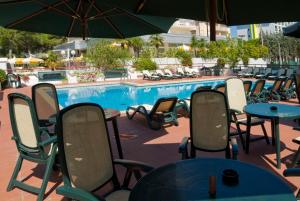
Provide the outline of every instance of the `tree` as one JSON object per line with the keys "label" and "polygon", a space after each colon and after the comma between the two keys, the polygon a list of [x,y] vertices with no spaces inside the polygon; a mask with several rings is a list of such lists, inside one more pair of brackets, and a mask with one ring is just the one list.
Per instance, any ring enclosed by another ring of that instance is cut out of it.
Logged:
{"label": "tree", "polygon": [[193,35],[191,39],[190,46],[192,49],[194,53],[194,57],[197,57],[197,50],[199,43],[198,45],[198,41],[196,37],[196,36]]}
{"label": "tree", "polygon": [[159,47],[163,45],[163,37],[159,36],[161,35],[156,34],[155,35],[151,35],[149,41],[150,44],[155,47],[157,52],[156,53],[158,58],[159,56]]}
{"label": "tree", "polygon": [[140,56],[140,52],[143,47],[145,43],[145,41],[140,37],[135,37],[127,39],[128,42],[127,43],[129,47],[133,48],[135,56],[138,57]]}
{"label": "tree", "polygon": [[131,56],[127,48],[117,47],[115,47],[111,46],[111,41],[107,40],[99,40],[97,43],[92,46],[88,47],[86,57],[88,62],[92,63],[95,67],[101,68],[105,70],[105,69],[117,67],[123,67],[124,64],[126,60],[127,60],[132,57]]}
{"label": "tree", "polygon": [[46,34],[33,33],[29,32],[13,30],[2,28],[0,28],[0,45],[1,47],[0,52],[1,56],[8,56],[8,55],[10,51],[17,56],[23,56],[26,54],[44,52],[50,50],[55,46],[59,44],[64,42],[66,40],[64,37],[60,37]]}

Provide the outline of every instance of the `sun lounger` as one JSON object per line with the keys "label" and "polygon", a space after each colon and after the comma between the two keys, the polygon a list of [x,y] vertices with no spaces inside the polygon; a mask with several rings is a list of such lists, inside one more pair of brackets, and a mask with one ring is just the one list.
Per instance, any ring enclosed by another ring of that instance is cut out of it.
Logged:
{"label": "sun lounger", "polygon": [[168,74],[166,74],[161,70],[156,70],[156,74],[159,76],[164,79],[173,79],[174,77]]}
{"label": "sun lounger", "polygon": [[154,105],[142,104],[144,105],[131,106],[127,108],[126,113],[127,117],[131,120],[137,113],[141,114],[145,117],[150,128],[153,129],[157,130],[161,128],[163,124],[167,123],[171,123],[177,126],[178,125],[176,112],[175,111],[175,107],[177,102],[177,98],[176,97],[172,97],[170,98],[162,98],[158,99]]}
{"label": "sun lounger", "polygon": [[262,93],[262,97],[264,100],[264,102],[275,101],[277,102],[281,100],[280,91],[283,81],[283,80],[278,79],[274,81],[273,86],[269,87],[267,90],[263,90]]}
{"label": "sun lounger", "polygon": [[184,77],[192,77],[195,75],[184,72],[183,68],[179,67],[178,69],[177,67],[177,74],[179,74],[183,76]]}
{"label": "sun lounger", "polygon": [[279,79],[285,80],[286,79],[293,78],[294,70],[292,69],[287,69],[286,74],[281,76],[279,76]]}
{"label": "sun lounger", "polygon": [[272,70],[271,68],[267,68],[266,67],[265,72],[264,74],[259,74],[254,77],[258,79],[262,79],[267,78],[270,74],[271,76]]}
{"label": "sun lounger", "polygon": [[267,78],[267,79],[272,80],[279,79],[279,77],[281,77],[285,75],[285,69],[281,68],[282,69],[279,69],[276,75],[269,75]]}
{"label": "sun lounger", "polygon": [[151,74],[148,70],[144,70],[142,71],[143,75],[143,79],[152,80],[160,80],[161,79],[160,76],[155,75]]}
{"label": "sun lounger", "polygon": [[192,69],[188,67],[185,67],[184,70],[187,75],[189,75],[189,77],[194,77],[194,78],[198,77],[198,74]]}
{"label": "sun lounger", "polygon": [[264,90],[265,81],[264,79],[260,79],[255,82],[254,86],[250,92],[247,98],[248,105],[249,104],[257,103],[262,102],[264,102],[265,99],[261,96],[264,96],[262,95],[262,91]]}
{"label": "sun lounger", "polygon": [[290,78],[286,80],[285,81],[279,92],[280,96],[281,96],[281,100],[288,100],[296,97],[295,90],[293,88],[293,80],[294,79]]}
{"label": "sun lounger", "polygon": [[173,72],[169,69],[165,69],[164,71],[166,75],[167,74],[171,76],[176,79],[184,77],[182,75],[178,74],[171,73]]}

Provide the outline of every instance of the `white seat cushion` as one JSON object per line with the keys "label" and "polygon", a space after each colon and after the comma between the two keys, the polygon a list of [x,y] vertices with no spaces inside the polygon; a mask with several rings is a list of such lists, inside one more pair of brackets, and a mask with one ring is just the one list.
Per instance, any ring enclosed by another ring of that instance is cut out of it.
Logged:
{"label": "white seat cushion", "polygon": [[126,190],[120,190],[116,191],[110,194],[106,197],[105,198],[106,201],[128,201],[129,199],[130,191]]}

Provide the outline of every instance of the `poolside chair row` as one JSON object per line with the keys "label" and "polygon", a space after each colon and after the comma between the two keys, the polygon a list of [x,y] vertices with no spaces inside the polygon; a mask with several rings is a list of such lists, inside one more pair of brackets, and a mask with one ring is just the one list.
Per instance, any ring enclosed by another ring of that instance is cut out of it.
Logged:
{"label": "poolside chair row", "polygon": [[190,78],[194,78],[199,77],[199,74],[198,74],[193,70],[189,68],[177,68],[177,71],[178,72],[174,73],[169,69],[160,70],[156,70],[153,72],[147,71],[149,70],[144,70],[142,71],[143,75],[143,79],[152,80],[171,79]]}
{"label": "poolside chair row", "polygon": [[286,69],[280,68],[280,69],[276,71],[272,71],[272,69],[270,68],[266,68],[263,73],[261,72],[262,68],[247,68],[242,72],[238,73],[238,77],[247,78],[265,79],[272,80],[279,79],[283,79],[292,78],[294,74],[294,69]]}

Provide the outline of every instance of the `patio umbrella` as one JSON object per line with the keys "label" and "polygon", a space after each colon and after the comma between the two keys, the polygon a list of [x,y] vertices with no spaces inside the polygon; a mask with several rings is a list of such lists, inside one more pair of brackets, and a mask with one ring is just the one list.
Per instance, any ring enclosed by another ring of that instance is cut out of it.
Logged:
{"label": "patio umbrella", "polygon": [[28,31],[51,34],[70,37],[82,37],[109,38],[124,38],[148,34],[167,32],[175,20],[175,18],[156,17],[154,16],[136,15],[115,6],[111,6],[102,0],[39,0],[35,1],[31,0],[8,0],[6,1],[0,1],[0,26],[13,29]]}
{"label": "patio umbrella", "polygon": [[298,23],[300,22],[296,23],[287,27],[283,28],[283,33],[285,36],[289,36],[293,37],[300,38],[300,23]]}
{"label": "patio umbrella", "polygon": [[253,0],[249,1],[241,0],[184,0],[186,1],[174,0],[172,1],[162,0],[105,0],[111,3],[129,10],[137,14],[142,14],[172,17],[191,19],[202,21],[211,21],[211,38],[215,33],[215,23],[219,23],[229,25],[254,24],[271,22],[290,21],[300,21],[299,9],[300,5],[300,0]]}

